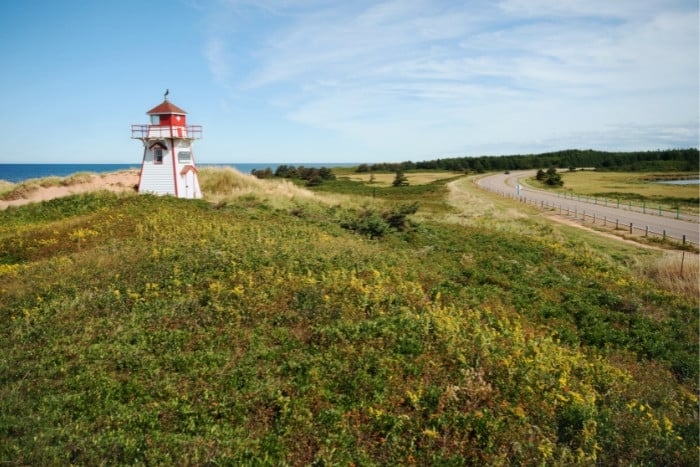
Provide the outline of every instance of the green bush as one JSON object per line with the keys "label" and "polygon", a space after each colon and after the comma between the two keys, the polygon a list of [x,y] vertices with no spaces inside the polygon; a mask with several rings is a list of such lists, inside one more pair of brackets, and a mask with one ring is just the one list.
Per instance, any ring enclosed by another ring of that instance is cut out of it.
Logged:
{"label": "green bush", "polygon": [[351,217],[346,218],[345,220],[341,221],[341,226],[356,233],[374,238],[383,237],[389,230],[390,226],[386,221],[376,210],[369,208],[365,208],[356,213]]}
{"label": "green bush", "polygon": [[541,169],[537,170],[536,179],[540,181],[549,186],[556,187],[563,186],[563,180],[561,179],[561,175],[557,173],[556,168],[550,167],[546,172]]}
{"label": "green bush", "polygon": [[379,212],[373,208],[365,208],[359,211],[352,211],[345,219],[341,221],[341,226],[356,233],[374,238],[382,237],[389,232],[394,231],[404,231],[413,225],[409,221],[408,216],[416,213],[419,205],[415,202],[410,204],[404,204]]}

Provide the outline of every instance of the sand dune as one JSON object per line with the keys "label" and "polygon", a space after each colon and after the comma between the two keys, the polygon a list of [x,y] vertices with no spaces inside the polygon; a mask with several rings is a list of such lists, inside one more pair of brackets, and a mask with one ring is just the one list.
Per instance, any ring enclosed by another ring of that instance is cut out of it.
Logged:
{"label": "sand dune", "polygon": [[16,199],[0,200],[0,209],[4,209],[10,206],[19,206],[35,202],[39,202],[69,195],[89,192],[103,190],[118,192],[134,191],[134,187],[138,182],[139,174],[138,170],[130,170],[112,173],[102,174],[91,174],[75,183],[66,186],[60,185],[43,187],[37,184],[28,186],[27,189],[16,192]]}

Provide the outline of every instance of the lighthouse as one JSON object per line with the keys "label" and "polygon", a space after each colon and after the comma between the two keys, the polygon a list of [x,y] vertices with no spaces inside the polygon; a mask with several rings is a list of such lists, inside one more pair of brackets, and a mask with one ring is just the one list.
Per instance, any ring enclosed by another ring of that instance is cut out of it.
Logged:
{"label": "lighthouse", "polygon": [[144,149],[138,187],[139,193],[151,193],[161,195],[170,195],[181,198],[202,198],[192,147],[193,141],[202,137],[202,127],[198,125],[187,125],[186,118],[186,112],[168,100],[168,91],[166,91],[163,102],[148,111],[150,123],[146,125],[132,125],[132,139],[137,139],[142,141]]}

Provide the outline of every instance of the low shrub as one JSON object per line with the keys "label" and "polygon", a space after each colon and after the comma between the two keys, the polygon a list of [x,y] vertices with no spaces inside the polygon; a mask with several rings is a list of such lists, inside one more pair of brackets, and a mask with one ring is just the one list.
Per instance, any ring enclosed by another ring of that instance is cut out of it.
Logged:
{"label": "low shrub", "polygon": [[373,208],[365,208],[358,211],[351,211],[341,222],[341,226],[356,233],[374,238],[382,237],[389,232],[394,231],[404,231],[415,225],[409,221],[408,216],[417,212],[418,208],[418,203],[412,203],[410,204],[403,204],[380,212]]}

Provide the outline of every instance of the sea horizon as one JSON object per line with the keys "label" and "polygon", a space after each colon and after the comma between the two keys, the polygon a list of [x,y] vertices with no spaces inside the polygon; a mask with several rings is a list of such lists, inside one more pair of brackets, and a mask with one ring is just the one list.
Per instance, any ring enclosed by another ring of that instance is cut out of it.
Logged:
{"label": "sea horizon", "polygon": [[[56,176],[65,177],[78,173],[88,172],[93,173],[108,173],[140,168],[141,164],[114,164],[106,163],[100,164],[70,163],[0,163],[0,180],[13,183],[20,183],[26,180]],[[262,170],[269,168],[274,171],[281,165],[313,167],[350,167],[359,165],[362,163],[341,163],[335,162],[313,163],[280,162],[278,163],[201,163],[196,165],[200,167],[231,167],[243,173],[249,174],[254,170]]]}

